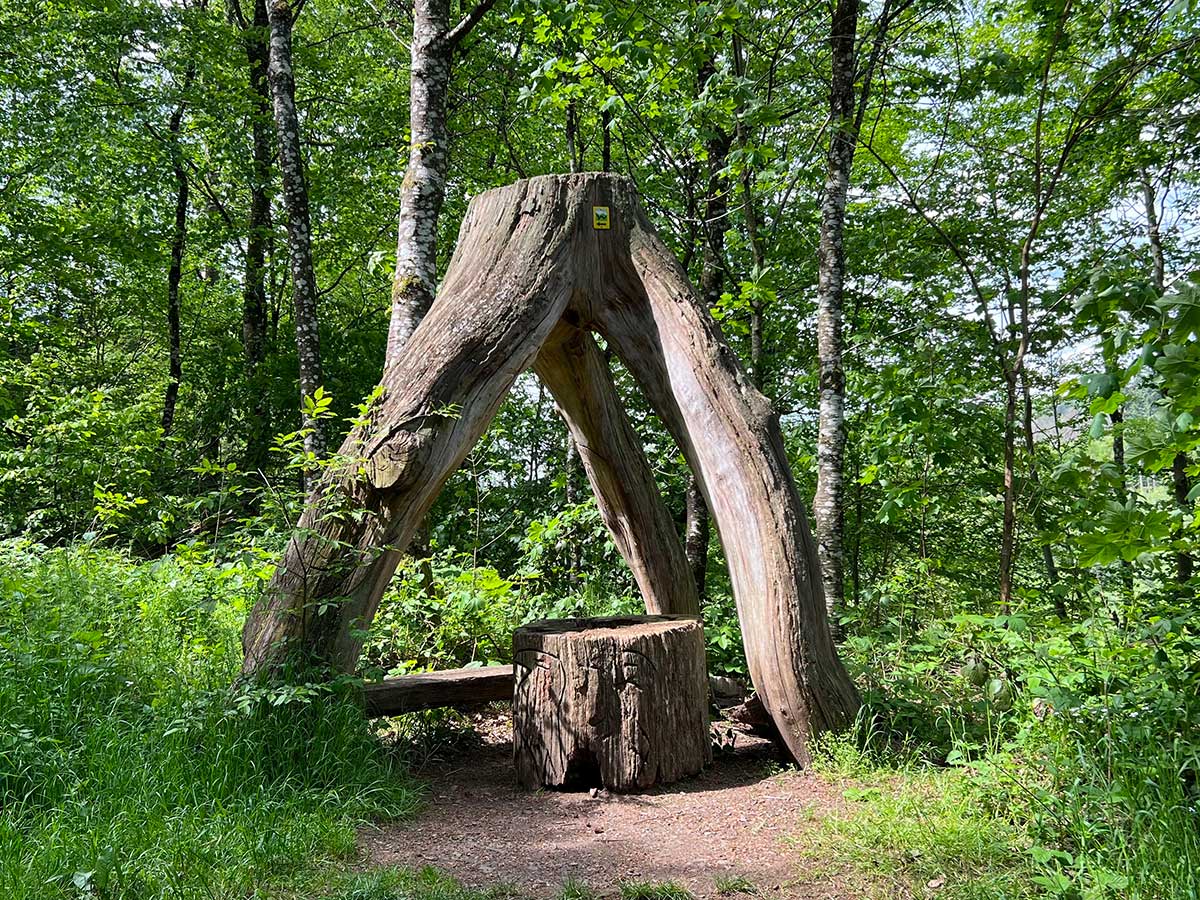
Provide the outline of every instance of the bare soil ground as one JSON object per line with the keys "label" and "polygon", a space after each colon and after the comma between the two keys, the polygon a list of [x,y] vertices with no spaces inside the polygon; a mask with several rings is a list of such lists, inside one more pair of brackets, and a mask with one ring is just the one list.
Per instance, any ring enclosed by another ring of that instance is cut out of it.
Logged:
{"label": "bare soil ground", "polygon": [[[760,896],[814,900],[843,900],[855,896],[833,882],[804,871],[802,856],[786,846],[785,838],[803,830],[806,821],[835,813],[844,805],[840,790],[811,775],[783,769],[771,743],[737,731],[733,752],[719,752],[711,767],[695,778],[640,794],[618,795],[521,790],[515,786],[509,724],[503,717],[481,720],[482,746],[430,761],[417,773],[431,785],[425,808],[413,821],[362,831],[359,841],[369,864],[437,868],[472,886],[511,885],[522,894],[539,898],[557,896],[568,877],[583,882],[600,895],[616,894],[622,881],[676,882],[700,897],[716,896],[729,879],[746,879]],[[727,735],[731,726],[716,724]]]}

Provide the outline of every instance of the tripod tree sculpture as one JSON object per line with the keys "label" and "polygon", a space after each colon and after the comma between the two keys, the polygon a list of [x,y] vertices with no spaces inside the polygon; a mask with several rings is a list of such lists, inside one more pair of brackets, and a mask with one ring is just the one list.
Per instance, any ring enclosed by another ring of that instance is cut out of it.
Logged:
{"label": "tripod tree sculpture", "polygon": [[529,178],[473,198],[436,302],[401,351],[385,365],[382,396],[371,409],[370,420],[353,430],[313,495],[278,569],[244,628],[245,671],[272,668],[295,655],[345,671],[354,668],[363,636],[401,554],[443,485],[487,427],[517,376],[531,366],[551,389],[572,431],[605,522],[640,585],[649,613],[697,614],[698,602],[681,543],[592,335],[598,332],[621,359],[681,448],[712,511],[726,553],[752,681],[795,760],[809,761],[811,735],[850,724],[858,706],[857,694],[835,651],[826,615],[815,549],[773,411],[745,374],[678,264],[644,215],[633,182],[607,173]]}

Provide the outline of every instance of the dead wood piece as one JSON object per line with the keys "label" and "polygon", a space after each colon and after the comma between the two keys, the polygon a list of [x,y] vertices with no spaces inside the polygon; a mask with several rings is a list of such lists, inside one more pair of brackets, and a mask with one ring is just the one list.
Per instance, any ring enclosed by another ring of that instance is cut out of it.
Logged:
{"label": "dead wood piece", "polygon": [[364,699],[367,715],[373,717],[394,715],[427,709],[468,705],[511,699],[514,681],[512,665],[497,665],[446,670],[400,676],[364,686]]}
{"label": "dead wood piece", "polygon": [[590,332],[598,333],[625,366],[683,452],[713,515],[729,566],[751,680],[794,759],[807,763],[813,734],[850,725],[858,707],[857,693],[835,650],[827,619],[817,554],[773,410],[743,370],[680,266],[654,231],[629,180],[602,172],[533,178],[473,198],[435,304],[400,352],[389,359],[382,380],[383,393],[364,423],[351,432],[338,455],[346,464],[327,468],[263,597],[248,618],[244,631],[245,671],[281,667],[294,657],[346,672],[354,669],[361,642],[399,557],[444,484],[486,428],[519,373],[534,363],[563,408],[600,501],[601,512],[653,612],[691,612],[696,601],[683,554],[636,438],[622,412],[604,360]]}

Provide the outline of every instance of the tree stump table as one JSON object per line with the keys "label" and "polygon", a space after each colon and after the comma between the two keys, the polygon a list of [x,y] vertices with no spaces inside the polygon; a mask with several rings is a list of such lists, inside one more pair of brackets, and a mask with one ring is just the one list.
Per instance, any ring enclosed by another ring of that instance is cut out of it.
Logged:
{"label": "tree stump table", "polygon": [[701,625],[695,618],[680,616],[633,616],[614,618],[544,620],[519,628],[514,635],[514,758],[519,784],[528,788],[546,787],[576,789],[604,786],[616,791],[629,791],[667,783],[698,773],[711,760],[704,639]]}

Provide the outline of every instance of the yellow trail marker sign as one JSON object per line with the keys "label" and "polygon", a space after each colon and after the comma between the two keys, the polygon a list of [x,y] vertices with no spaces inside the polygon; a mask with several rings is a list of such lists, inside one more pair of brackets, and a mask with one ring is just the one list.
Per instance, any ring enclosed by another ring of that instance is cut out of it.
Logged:
{"label": "yellow trail marker sign", "polygon": [[593,206],[593,227],[597,230],[610,230],[610,208],[606,206]]}

